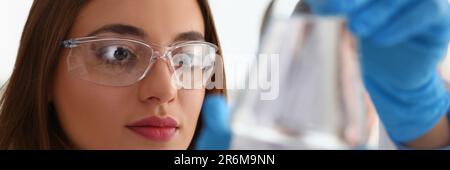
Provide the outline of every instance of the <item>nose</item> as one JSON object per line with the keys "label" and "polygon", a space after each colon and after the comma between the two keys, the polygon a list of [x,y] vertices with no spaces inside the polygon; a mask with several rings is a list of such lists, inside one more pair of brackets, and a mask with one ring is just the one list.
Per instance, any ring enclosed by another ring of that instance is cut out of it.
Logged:
{"label": "nose", "polygon": [[141,101],[146,102],[155,102],[159,104],[169,103],[173,101],[177,96],[177,89],[171,79],[172,74],[166,61],[158,60],[153,63],[153,65],[147,74],[146,77],[139,82],[139,97]]}

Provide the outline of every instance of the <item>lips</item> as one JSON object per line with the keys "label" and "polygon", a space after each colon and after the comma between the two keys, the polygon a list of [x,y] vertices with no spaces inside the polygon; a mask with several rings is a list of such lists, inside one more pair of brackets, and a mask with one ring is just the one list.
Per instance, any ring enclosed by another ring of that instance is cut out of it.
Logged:
{"label": "lips", "polygon": [[160,118],[162,117],[157,117],[153,116],[153,117],[146,118],[138,121],[132,124],[127,126],[127,128],[128,128],[134,132],[146,138],[154,141],[158,141],[165,142],[171,140],[177,131],[178,129],[178,124],[176,120],[170,117]]}

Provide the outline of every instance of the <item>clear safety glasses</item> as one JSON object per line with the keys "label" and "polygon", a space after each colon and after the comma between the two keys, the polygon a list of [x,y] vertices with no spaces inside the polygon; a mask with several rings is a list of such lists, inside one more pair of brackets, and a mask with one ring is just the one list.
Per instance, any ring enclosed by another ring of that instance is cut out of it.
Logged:
{"label": "clear safety glasses", "polygon": [[204,88],[210,80],[214,72],[216,61],[220,62],[219,55],[216,55],[217,50],[217,46],[208,42],[198,41],[190,41],[180,42],[164,47],[158,45],[146,43],[138,40],[122,38],[106,37],[85,37],[81,38],[70,39],[63,42],[63,46],[70,49],[67,57],[68,71],[82,79],[88,81],[102,85],[111,86],[129,86],[141,80],[151,71],[152,67],[156,61],[161,60],[167,64],[171,74],[171,79],[177,88],[190,89],[195,89]]}

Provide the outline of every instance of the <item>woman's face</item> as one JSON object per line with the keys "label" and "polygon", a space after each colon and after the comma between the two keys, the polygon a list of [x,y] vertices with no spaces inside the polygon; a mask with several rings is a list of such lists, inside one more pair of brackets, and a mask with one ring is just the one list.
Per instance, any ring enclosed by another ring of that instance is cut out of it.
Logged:
{"label": "woman's face", "polygon": [[[160,60],[156,61],[146,76],[140,81],[132,85],[123,87],[101,85],[88,81],[82,80],[68,71],[67,57],[70,50],[65,49],[61,54],[54,84],[54,89],[51,95],[57,111],[60,123],[73,146],[83,149],[186,149],[192,140],[205,93],[205,89],[189,90],[178,90],[170,80],[171,73],[166,62]],[[200,7],[196,0],[135,0],[131,1],[115,0],[102,1],[97,0],[88,3],[78,16],[70,34],[69,38],[85,37],[94,33],[94,35],[127,37],[161,45],[168,45],[177,41],[190,40],[202,40],[205,32],[203,19]]]}

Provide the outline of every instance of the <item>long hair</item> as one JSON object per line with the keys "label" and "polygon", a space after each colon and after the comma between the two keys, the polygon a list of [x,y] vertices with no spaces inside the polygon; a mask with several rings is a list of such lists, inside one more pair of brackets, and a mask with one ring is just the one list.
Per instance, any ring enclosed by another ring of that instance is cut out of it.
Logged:
{"label": "long hair", "polygon": [[[0,149],[70,149],[71,147],[67,138],[60,126],[58,121],[56,112],[49,100],[49,93],[51,90],[54,77],[60,54],[62,50],[61,43],[66,37],[70,31],[80,10],[90,1],[88,0],[34,0],[32,7],[22,34],[19,50],[13,72],[10,78],[2,88],[3,94],[0,100]],[[220,45],[209,5],[207,0],[198,0],[205,24],[205,40],[219,46],[218,55],[221,55]],[[202,126],[202,121],[200,116],[194,137],[189,148],[193,147],[197,135]],[[226,95],[225,89],[219,89],[207,90],[205,94],[216,93]],[[223,81],[225,84],[225,79],[223,75]]]}

